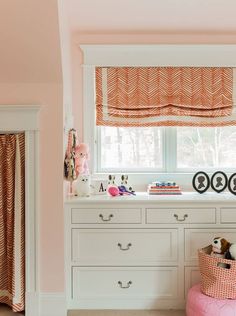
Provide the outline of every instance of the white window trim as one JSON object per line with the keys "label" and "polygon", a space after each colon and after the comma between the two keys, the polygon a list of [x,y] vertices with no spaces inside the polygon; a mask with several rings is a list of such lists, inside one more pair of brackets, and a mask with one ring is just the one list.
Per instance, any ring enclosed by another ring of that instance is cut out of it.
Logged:
{"label": "white window trim", "polygon": [[[84,57],[83,66],[83,104],[84,134],[84,140],[90,147],[91,158],[90,161],[90,169],[94,177],[103,178],[107,178],[107,174],[100,174],[96,172],[98,150],[96,141],[97,137],[95,110],[95,66],[108,66],[112,67],[121,66],[137,66],[141,67],[147,66],[160,67],[164,66],[201,67],[236,67],[236,45],[230,44],[225,45],[80,45]],[[192,169],[189,173],[184,170],[184,173],[180,171],[173,173],[174,170],[167,170],[167,172],[154,174],[152,173],[132,175],[133,181],[139,183],[146,183],[158,177],[162,180],[167,180],[174,179],[183,185],[189,185],[194,173]],[[166,159],[172,159],[170,165],[176,165],[176,157],[167,155]],[[176,138],[172,137],[172,144],[167,144],[167,146],[176,146]],[[165,153],[169,149],[165,148]],[[210,169],[205,171],[211,172]]]}

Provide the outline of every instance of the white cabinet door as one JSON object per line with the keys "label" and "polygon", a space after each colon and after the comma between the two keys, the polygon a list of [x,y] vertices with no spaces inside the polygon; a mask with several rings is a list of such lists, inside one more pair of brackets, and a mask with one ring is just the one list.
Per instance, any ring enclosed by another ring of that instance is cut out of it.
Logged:
{"label": "white cabinet door", "polygon": [[185,297],[187,297],[188,291],[190,288],[196,284],[200,283],[200,272],[198,267],[185,267]]}
{"label": "white cabinet door", "polygon": [[220,229],[186,229],[185,232],[185,261],[194,261],[196,264],[198,260],[198,249],[205,247],[211,244],[215,236],[216,237],[223,237],[227,239],[228,241],[232,242],[236,242],[236,229],[222,229],[218,228]]}
{"label": "white cabinet door", "polygon": [[157,298],[166,299],[173,299],[177,297],[177,290],[178,286],[177,281],[177,267],[170,267],[136,268],[138,267],[131,268],[125,267],[121,268],[113,267],[115,268],[85,267],[73,267],[72,272],[72,300],[89,299],[104,299],[109,300],[115,298],[120,299],[153,299]]}
{"label": "white cabinet door", "polygon": [[172,263],[177,261],[178,251],[178,233],[177,229],[112,229],[72,229],[72,262],[79,265],[116,265],[156,265],[159,263]]}
{"label": "white cabinet door", "polygon": [[185,224],[190,223],[188,224],[205,223],[203,224],[210,223],[216,223],[216,212],[215,208],[204,208],[206,209],[198,208],[194,209],[186,208],[187,209],[179,208],[169,208],[153,209],[149,208],[151,209],[146,209],[146,222],[149,224],[161,224],[165,223],[170,224]]}

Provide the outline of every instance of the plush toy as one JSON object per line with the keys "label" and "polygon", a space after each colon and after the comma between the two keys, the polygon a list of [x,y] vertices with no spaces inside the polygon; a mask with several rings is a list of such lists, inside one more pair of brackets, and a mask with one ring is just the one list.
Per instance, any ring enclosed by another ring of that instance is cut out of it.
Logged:
{"label": "plush toy", "polygon": [[108,194],[112,196],[116,196],[120,194],[119,189],[118,187],[114,185],[110,185],[107,190]]}
{"label": "plush toy", "polygon": [[79,175],[76,182],[75,183],[75,195],[82,197],[89,197],[90,195],[90,190],[91,186],[90,181],[90,177],[91,176],[83,174],[85,175]]}
{"label": "plush toy", "polygon": [[134,195],[136,194],[132,191],[126,190],[128,189],[124,186],[109,185],[107,190],[108,194],[112,196],[123,195]]}
{"label": "plush toy", "polygon": [[235,244],[231,244],[226,254],[225,258],[228,259],[232,260],[236,260],[236,244],[234,243]]}
{"label": "plush toy", "polygon": [[89,158],[89,147],[85,143],[81,143],[75,147],[75,171],[77,176],[79,176],[81,174],[89,174],[88,162]]}
{"label": "plush toy", "polygon": [[212,246],[212,250],[211,255],[222,258],[225,258],[225,254],[227,253],[229,249],[231,244],[224,238],[220,237],[216,237],[213,239]]}
{"label": "plush toy", "polygon": [[236,260],[236,244],[231,244],[230,248],[229,249],[230,255],[231,253],[231,258],[234,260]]}
{"label": "plush toy", "polygon": [[126,186],[122,185],[120,186],[118,186],[120,194],[121,195],[136,195],[134,191],[132,191],[128,190]]}

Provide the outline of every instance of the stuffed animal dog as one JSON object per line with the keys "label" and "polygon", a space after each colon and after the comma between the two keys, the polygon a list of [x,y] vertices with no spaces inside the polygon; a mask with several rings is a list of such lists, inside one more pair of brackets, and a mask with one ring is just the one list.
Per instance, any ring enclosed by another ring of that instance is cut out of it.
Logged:
{"label": "stuffed animal dog", "polygon": [[213,239],[212,246],[212,250],[211,255],[222,258],[225,258],[225,254],[229,249],[231,245],[225,238],[220,237],[216,237]]}

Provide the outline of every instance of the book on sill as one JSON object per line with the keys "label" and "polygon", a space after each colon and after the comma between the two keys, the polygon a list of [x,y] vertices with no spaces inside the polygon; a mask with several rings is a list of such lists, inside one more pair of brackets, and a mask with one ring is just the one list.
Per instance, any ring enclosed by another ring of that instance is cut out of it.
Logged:
{"label": "book on sill", "polygon": [[170,192],[160,193],[154,192],[156,193],[150,192],[149,191],[149,195],[157,195],[161,196],[159,195],[165,196],[170,195],[168,196],[173,195],[182,195],[182,192]]}
{"label": "book on sill", "polygon": [[148,193],[152,195],[178,195],[182,194],[179,185],[172,181],[167,181],[169,182],[153,182],[153,183],[148,185]]}
{"label": "book on sill", "polygon": [[160,187],[175,187],[177,186],[176,182],[172,181],[161,181],[163,182],[158,181],[154,181],[154,183],[153,181],[151,185],[150,183],[151,186]]}
{"label": "book on sill", "polygon": [[170,187],[154,187],[152,186],[147,188],[149,189],[147,190],[151,190],[156,191],[154,190],[163,191],[176,191],[180,190],[180,186],[179,188],[178,186],[169,188]]}

